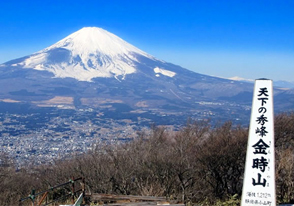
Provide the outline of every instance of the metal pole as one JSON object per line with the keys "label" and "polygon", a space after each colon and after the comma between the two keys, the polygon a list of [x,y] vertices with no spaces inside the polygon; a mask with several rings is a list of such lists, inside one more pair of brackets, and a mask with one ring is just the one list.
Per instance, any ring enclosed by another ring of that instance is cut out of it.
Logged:
{"label": "metal pole", "polygon": [[31,193],[32,206],[36,206],[34,205],[35,195],[35,190],[33,189]]}
{"label": "metal pole", "polygon": [[72,204],[76,203],[75,202],[74,195],[75,191],[74,178],[73,176],[72,181]]}
{"label": "metal pole", "polygon": [[85,203],[85,179],[83,176],[82,181],[82,187],[83,199],[83,203]]}

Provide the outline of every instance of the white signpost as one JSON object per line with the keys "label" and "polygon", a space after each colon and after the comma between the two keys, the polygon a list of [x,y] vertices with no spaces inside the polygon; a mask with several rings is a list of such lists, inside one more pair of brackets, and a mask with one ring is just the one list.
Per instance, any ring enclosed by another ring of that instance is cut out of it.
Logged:
{"label": "white signpost", "polygon": [[259,206],[263,205],[268,206],[276,206],[275,179],[275,163],[274,132],[273,99],[273,91],[272,80],[264,79],[255,80],[255,82],[250,123],[246,159],[241,204],[241,206]]}

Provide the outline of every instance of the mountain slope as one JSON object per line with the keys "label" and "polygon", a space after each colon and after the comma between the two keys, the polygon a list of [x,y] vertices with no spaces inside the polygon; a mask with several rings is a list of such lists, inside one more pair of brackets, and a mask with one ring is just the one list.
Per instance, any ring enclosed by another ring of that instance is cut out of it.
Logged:
{"label": "mountain slope", "polygon": [[141,55],[152,59],[153,57],[135,47],[116,36],[100,28],[92,27],[86,27],[72,34],[53,45],[38,52],[19,62],[15,62],[10,66],[21,66],[24,68],[31,68],[42,71],[48,71],[53,73],[55,77],[65,78],[68,77],[74,78],[80,81],[91,81],[92,78],[99,77],[114,77],[121,76],[122,79],[128,74],[135,73],[136,71],[133,63],[138,62],[136,56]]}
{"label": "mountain slope", "polygon": [[[214,77],[193,72],[176,65],[159,60],[135,47],[116,36],[102,29],[94,27],[86,27],[72,34],[51,46],[31,55],[0,65],[0,87],[3,88],[0,93],[0,100],[14,102],[26,102],[39,107],[58,106],[63,106],[74,109],[89,107],[98,109],[105,108],[104,114],[114,110],[118,112],[120,108],[129,108],[122,114],[149,114],[164,115],[171,114],[184,117],[193,116],[198,118],[237,119],[248,117],[250,112],[253,84]],[[286,91],[277,88],[275,92],[282,104],[277,103],[277,109],[281,111],[292,109],[292,99],[288,104],[284,103],[283,95]],[[287,98],[292,94],[287,91]]]}

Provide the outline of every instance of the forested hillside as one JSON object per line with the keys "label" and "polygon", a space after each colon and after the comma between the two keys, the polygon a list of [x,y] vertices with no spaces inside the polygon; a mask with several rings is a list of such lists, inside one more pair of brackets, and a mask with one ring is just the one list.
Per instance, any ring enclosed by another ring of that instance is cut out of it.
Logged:
{"label": "forested hillside", "polygon": [[[86,181],[86,189],[93,193],[100,193],[136,195],[165,196],[167,199],[186,203],[196,203],[204,205],[221,205],[221,202],[232,200],[236,204],[241,196],[248,132],[248,128],[234,126],[229,122],[212,128],[209,122],[190,122],[178,132],[170,131],[163,127],[152,127],[151,133],[138,132],[138,138],[131,142],[121,145],[101,145],[94,150],[82,156],[74,157],[70,160],[56,161],[54,165],[29,166],[16,171],[12,160],[2,154],[0,173],[0,205],[18,205],[18,200],[22,197],[28,196],[33,188],[39,191],[50,188],[54,185],[65,182],[72,177],[84,177]],[[275,141],[277,198],[278,202],[289,202],[294,199],[293,191],[294,187],[294,114],[284,114],[275,116]]]}

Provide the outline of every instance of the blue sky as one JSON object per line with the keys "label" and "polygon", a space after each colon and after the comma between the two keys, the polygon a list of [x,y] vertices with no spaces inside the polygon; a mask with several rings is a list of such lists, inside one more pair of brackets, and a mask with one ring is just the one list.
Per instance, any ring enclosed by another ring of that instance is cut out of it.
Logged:
{"label": "blue sky", "polygon": [[70,34],[86,26],[96,26],[105,29],[159,59],[176,64],[196,72],[215,76],[226,77],[238,76],[249,79],[268,78],[275,80],[281,80],[294,81],[294,1],[290,0],[279,1],[263,0],[254,1],[230,0],[223,1],[217,0],[133,0],[89,0],[85,1],[51,0],[34,1],[28,0],[1,1],[0,14],[0,63],[33,53],[53,44]]}

